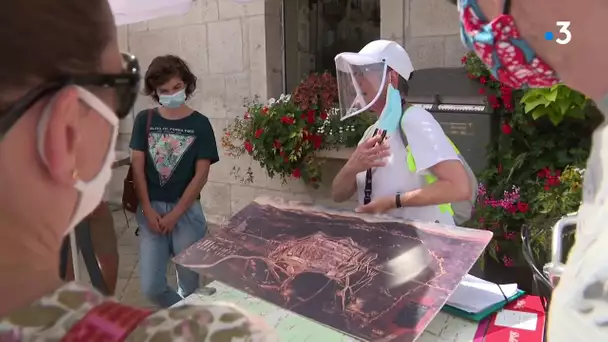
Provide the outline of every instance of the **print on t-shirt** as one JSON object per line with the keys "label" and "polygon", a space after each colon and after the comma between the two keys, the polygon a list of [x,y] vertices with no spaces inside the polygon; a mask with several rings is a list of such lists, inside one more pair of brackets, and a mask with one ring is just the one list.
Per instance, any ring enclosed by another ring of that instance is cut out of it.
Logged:
{"label": "print on t-shirt", "polygon": [[174,171],[184,155],[193,144],[196,139],[194,130],[174,128],[172,127],[151,127],[150,133],[148,138],[149,152],[159,176],[160,186],[164,186],[171,177]]}

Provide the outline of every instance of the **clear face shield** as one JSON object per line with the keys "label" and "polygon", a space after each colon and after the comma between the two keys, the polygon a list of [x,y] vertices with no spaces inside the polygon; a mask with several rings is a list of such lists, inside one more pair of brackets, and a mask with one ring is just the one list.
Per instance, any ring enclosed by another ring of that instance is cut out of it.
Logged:
{"label": "clear face shield", "polygon": [[[361,55],[354,53],[341,53],[335,57],[337,80],[341,120],[343,120],[366,111],[373,107],[386,89],[388,65],[382,60],[378,60],[371,57]],[[383,108],[372,108],[379,113]]]}

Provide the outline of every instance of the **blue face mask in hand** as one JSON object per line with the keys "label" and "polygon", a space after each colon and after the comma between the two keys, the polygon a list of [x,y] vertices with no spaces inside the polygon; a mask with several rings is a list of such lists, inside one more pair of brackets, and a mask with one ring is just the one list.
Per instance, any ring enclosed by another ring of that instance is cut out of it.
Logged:
{"label": "blue face mask in hand", "polygon": [[159,95],[159,103],[163,106],[167,108],[178,108],[185,103],[186,97],[185,90],[181,90],[171,95]]}

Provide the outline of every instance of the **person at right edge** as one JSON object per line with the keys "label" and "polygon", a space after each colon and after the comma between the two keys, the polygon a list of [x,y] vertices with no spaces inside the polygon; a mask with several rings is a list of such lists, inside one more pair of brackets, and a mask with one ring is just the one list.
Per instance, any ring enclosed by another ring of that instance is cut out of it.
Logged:
{"label": "person at right edge", "polygon": [[[604,36],[608,31],[608,2],[604,0],[557,0],[549,2],[542,0],[514,1],[504,0],[459,0],[458,4],[461,26],[461,35],[464,45],[476,53],[502,83],[515,88],[530,87],[548,87],[558,83],[562,83],[591,97],[605,117],[608,112],[608,40]],[[608,131],[603,123],[593,134],[592,148],[584,175],[583,202],[579,209],[575,244],[569,254],[565,269],[552,295],[548,317],[547,338],[549,342],[608,341],[608,239],[608,176]],[[554,32],[567,44],[559,44],[554,40],[545,40],[545,32]],[[557,23],[568,21],[568,25]]]}
{"label": "person at right edge", "polygon": [[[332,196],[335,202],[345,201],[357,193],[360,206],[355,211],[363,213],[386,214],[400,218],[451,225],[464,223],[470,216],[475,195],[476,180],[465,161],[446,135],[440,125],[428,111],[418,106],[411,106],[404,101],[409,89],[408,81],[413,77],[414,69],[407,52],[398,43],[387,40],[376,40],[368,44],[357,53],[341,53],[335,57],[341,115],[344,119],[366,111],[379,115],[379,121],[368,128],[357,148],[335,178],[332,187]],[[382,140],[382,133],[374,134],[377,128],[383,130],[381,121],[392,118],[391,126],[395,128]],[[465,206],[463,217],[456,221],[457,206],[451,203],[461,203]]]}
{"label": "person at right edge", "polygon": [[139,113],[135,120],[131,140],[133,176],[140,205],[135,216],[140,229],[140,253],[139,270],[142,291],[150,301],[161,307],[170,307],[194,292],[199,287],[199,274],[189,269],[176,264],[178,292],[167,285],[166,271],[169,260],[205,236],[207,224],[199,199],[200,193],[207,181],[210,167],[219,160],[215,137],[209,119],[186,105],[186,100],[190,98],[196,88],[197,79],[183,60],[176,56],[169,55],[156,57],[149,66],[144,79],[144,91],[158,103],[160,107],[144,110]]}

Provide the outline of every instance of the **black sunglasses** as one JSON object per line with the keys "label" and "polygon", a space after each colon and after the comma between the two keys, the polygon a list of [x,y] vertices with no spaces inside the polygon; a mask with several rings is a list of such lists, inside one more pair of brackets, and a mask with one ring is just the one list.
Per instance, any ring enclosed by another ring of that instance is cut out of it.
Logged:
{"label": "black sunglasses", "polygon": [[54,81],[44,83],[28,92],[9,107],[4,113],[0,114],[0,141],[6,134],[27,111],[28,109],[41,99],[69,85],[90,86],[115,89],[116,95],[116,101],[117,105],[115,111],[118,117],[121,119],[127,116],[130,112],[138,95],[140,78],[140,69],[139,64],[135,56],[126,53],[122,53],[124,68],[124,72],[117,74],[91,74],[66,76]]}

